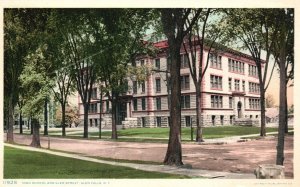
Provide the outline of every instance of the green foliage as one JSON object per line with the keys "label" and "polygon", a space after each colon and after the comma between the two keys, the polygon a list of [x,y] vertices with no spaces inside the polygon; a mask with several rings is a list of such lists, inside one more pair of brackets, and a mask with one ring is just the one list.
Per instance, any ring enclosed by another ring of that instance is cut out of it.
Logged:
{"label": "green foliage", "polygon": [[97,178],[99,179],[108,178],[120,178],[118,179],[127,178],[187,178],[186,176],[178,175],[167,174],[156,172],[151,172],[134,169],[126,167],[108,165],[75,159],[52,155],[49,154],[23,150],[9,147],[4,147],[4,178],[7,179],[71,179]]}
{"label": "green foliage", "polygon": [[143,9],[112,9],[110,10],[104,10],[102,15],[103,21],[103,25],[106,35],[105,39],[104,53],[99,69],[101,73],[100,80],[106,83],[106,87],[111,91],[118,93],[124,92],[127,88],[124,87],[125,79],[128,75],[135,75],[135,78],[144,80],[147,75],[145,68],[128,68],[128,63],[133,63],[138,55],[143,55],[153,54],[154,50],[149,43],[143,43],[142,41],[146,29],[148,29],[152,14],[151,10]]}
{"label": "green foliage", "polygon": [[20,88],[20,83],[18,78],[22,71],[24,62],[24,58],[26,55],[28,45],[27,41],[26,30],[23,26],[20,19],[19,15],[20,11],[15,9],[5,9],[4,14],[4,94],[5,106],[9,106],[6,104],[9,97],[12,97],[13,101],[13,106],[17,105],[18,100],[18,96]]}
{"label": "green foliage", "polygon": [[29,117],[38,115],[42,112],[45,100],[49,95],[50,88],[53,87],[53,82],[47,75],[47,65],[51,66],[51,64],[45,60],[42,51],[42,47],[38,49],[33,53],[29,54],[26,59],[26,64],[22,73],[20,77],[20,80],[22,84],[22,88],[25,90],[24,95],[25,102],[22,110],[25,116]]}

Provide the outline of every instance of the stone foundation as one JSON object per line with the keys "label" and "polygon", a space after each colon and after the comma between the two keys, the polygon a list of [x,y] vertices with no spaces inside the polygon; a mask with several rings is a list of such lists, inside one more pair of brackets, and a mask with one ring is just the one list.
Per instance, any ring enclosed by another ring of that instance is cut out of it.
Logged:
{"label": "stone foundation", "polygon": [[259,121],[255,119],[243,118],[237,118],[239,119],[235,119],[235,123],[234,124],[238,126],[257,126],[259,125]]}
{"label": "stone foundation", "polygon": [[122,121],[122,128],[124,129],[129,128],[133,128],[137,127],[138,121],[138,119],[136,118],[125,118],[125,121]]}

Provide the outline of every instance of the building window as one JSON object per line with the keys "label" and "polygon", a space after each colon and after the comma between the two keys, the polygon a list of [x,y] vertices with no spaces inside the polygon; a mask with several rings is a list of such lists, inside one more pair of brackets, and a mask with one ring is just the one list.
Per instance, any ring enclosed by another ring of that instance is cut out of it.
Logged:
{"label": "building window", "polygon": [[221,125],[224,125],[224,115],[221,115],[220,118]]}
{"label": "building window", "polygon": [[98,125],[98,119],[94,119],[95,126],[97,127]]}
{"label": "building window", "polygon": [[138,110],[138,106],[137,99],[135,97],[133,100],[133,110],[136,111]]}
{"label": "building window", "polygon": [[181,89],[184,90],[189,90],[190,88],[189,75],[184,75],[186,76],[181,76]]}
{"label": "building window", "polygon": [[233,72],[242,73],[243,75],[244,71],[244,63],[239,61],[236,61],[232,59],[228,59],[228,68],[230,72]]}
{"label": "building window", "polygon": [[182,54],[181,57],[181,68],[188,68],[189,67],[188,64],[189,63],[188,60],[188,54]]}
{"label": "building window", "polygon": [[190,108],[190,95],[184,95],[186,96],[181,96],[181,108]]}
{"label": "building window", "polygon": [[242,81],[242,91],[245,92],[245,81]]}
{"label": "building window", "polygon": [[260,109],[260,99],[253,98],[249,98],[249,108],[252,109]]}
{"label": "building window", "polygon": [[222,89],[222,77],[220,76],[210,75],[210,79],[211,89]]}
{"label": "building window", "polygon": [[146,110],[146,99],[144,98],[142,98],[142,110]]}
{"label": "building window", "polygon": [[233,108],[233,101],[232,97],[229,97],[229,108]]}
{"label": "building window", "polygon": [[211,107],[214,108],[223,108],[223,96],[213,95],[211,95]]}
{"label": "building window", "polygon": [[212,125],[215,126],[215,120],[216,116],[214,115],[212,115]]}
{"label": "building window", "polygon": [[191,117],[189,116],[185,116],[186,127],[191,127]]}
{"label": "building window", "polygon": [[159,71],[160,67],[160,59],[158,58],[159,59],[155,59],[155,65],[156,69],[158,69]]}
{"label": "building window", "polygon": [[157,110],[161,110],[161,98],[156,98],[156,108]]}
{"label": "building window", "polygon": [[89,107],[89,109],[88,113],[97,113],[98,109],[97,111],[97,103],[91,103]]}
{"label": "building window", "polygon": [[240,80],[236,79],[235,80],[235,91],[240,91]]}
{"label": "building window", "polygon": [[241,69],[241,73],[245,74],[244,73],[244,69],[245,71],[244,66],[246,64],[242,63],[241,66],[242,64]]}
{"label": "building window", "polygon": [[146,121],[145,117],[142,117],[142,127],[145,127],[146,125]]}
{"label": "building window", "polygon": [[257,66],[253,65],[251,65],[249,64],[248,74],[251,76],[253,76],[257,77],[258,75]]}
{"label": "building window", "polygon": [[218,54],[210,53],[209,55],[210,63],[210,67],[220,69],[222,69],[222,65],[221,60],[222,62],[222,57],[217,55]]}
{"label": "building window", "polygon": [[259,93],[260,91],[259,84],[257,83],[249,82],[249,92],[252,93]]}
{"label": "building window", "polygon": [[144,66],[145,63],[144,60],[141,60],[140,63],[141,66]]}
{"label": "building window", "polygon": [[167,59],[167,71],[170,71],[171,67],[171,58],[169,56]]}
{"label": "building window", "polygon": [[145,93],[145,81],[142,81],[141,84],[142,89],[142,93]]}
{"label": "building window", "polygon": [[110,103],[109,105],[109,100],[106,100],[106,112],[109,112],[110,108],[109,110],[110,105],[109,107]]}
{"label": "building window", "polygon": [[161,80],[162,79],[158,78],[156,80],[156,92],[161,92]]}
{"label": "building window", "polygon": [[136,94],[137,94],[137,81],[133,81],[133,93]]}
{"label": "building window", "polygon": [[237,72],[238,72],[238,61],[234,61],[235,67],[234,71]]}
{"label": "building window", "polygon": [[161,117],[156,117],[156,121],[157,127],[161,127]]}
{"label": "building window", "polygon": [[233,125],[233,121],[234,117],[233,115],[230,115],[230,125]]}
{"label": "building window", "polygon": [[230,78],[228,79],[228,83],[229,91],[233,90],[232,89],[232,79]]}
{"label": "building window", "polygon": [[97,99],[97,88],[92,88],[91,93],[91,99]]}

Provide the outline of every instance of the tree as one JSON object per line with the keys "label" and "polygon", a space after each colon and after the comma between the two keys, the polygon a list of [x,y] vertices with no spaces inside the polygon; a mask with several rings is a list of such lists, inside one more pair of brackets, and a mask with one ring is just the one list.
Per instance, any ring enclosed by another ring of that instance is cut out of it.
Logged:
{"label": "tree", "polygon": [[[79,123],[78,109],[75,107],[68,105],[67,105],[65,109],[65,125],[66,123],[65,127],[66,126],[72,127],[70,126],[74,123],[76,127]],[[60,124],[64,124],[62,122],[63,118],[62,118],[63,116],[61,115],[62,113],[61,109],[58,109],[56,112],[56,121],[62,123]]]}
{"label": "tree", "polygon": [[171,92],[170,117],[171,120],[170,125],[170,131],[169,136],[168,147],[166,155],[164,161],[165,164],[170,165],[182,165],[182,159],[181,136],[181,103],[180,101],[181,97],[180,74],[180,51],[183,40],[187,33],[190,31],[197,20],[201,10],[197,10],[193,17],[191,18],[189,27],[185,27],[186,22],[190,19],[190,14],[193,9],[161,9],[161,20],[164,33],[168,40],[169,49],[169,53],[171,60],[170,78]]}
{"label": "tree", "polygon": [[[226,29],[220,27],[224,24],[221,24],[223,20],[220,19],[214,22],[210,21],[210,17],[211,17],[215,14],[216,17],[217,10],[213,10],[209,8],[207,9],[200,9],[201,13],[199,16],[199,19],[191,30],[189,31],[185,41],[184,40],[183,45],[186,55],[189,51],[192,56],[187,58],[190,72],[195,87],[196,93],[196,124],[197,128],[196,135],[196,142],[204,142],[203,137],[201,111],[201,95],[202,89],[201,87],[203,78],[207,69],[210,57],[210,53],[212,52],[212,48],[214,47],[213,52],[217,53],[218,47],[215,42],[218,38],[219,40],[222,33],[221,31]],[[208,55],[204,60],[204,51],[207,50]],[[191,26],[189,21],[185,25]],[[221,25],[218,28],[217,25]],[[197,57],[198,54],[199,59]],[[199,65],[197,62],[199,61]],[[199,49],[199,55],[198,51]]]}
{"label": "tree", "polygon": [[[279,29],[272,27],[271,23],[273,18],[272,9],[226,9],[225,11],[228,17],[228,22],[232,23],[232,27],[230,28],[233,38],[237,39],[242,42],[243,46],[242,47],[246,49],[250,52],[253,59],[257,68],[257,75],[259,80],[260,94],[261,118],[261,125],[260,136],[266,136],[265,106],[265,93],[269,85],[273,72],[275,65],[275,63],[270,74],[268,76],[268,68],[271,54],[271,49],[273,48],[275,36]],[[265,50],[266,54],[265,59],[267,60],[262,60],[262,50]]]}
{"label": "tree", "polygon": [[33,131],[32,141],[31,146],[40,147],[39,129],[40,127],[39,116],[42,112],[44,108],[44,104],[50,90],[51,82],[46,74],[47,70],[45,64],[48,63],[44,61],[43,52],[41,51],[46,50],[44,45],[40,48],[39,48],[34,52],[29,54],[26,59],[27,62],[22,73],[20,77],[23,89],[27,91],[24,94],[25,103],[23,107],[22,106],[22,111],[24,115],[31,118],[31,120]]}
{"label": "tree", "polygon": [[[130,68],[128,70],[128,64],[133,63],[138,55],[148,55],[151,51],[148,45],[142,41],[145,32],[152,17],[153,12],[149,9],[105,9],[100,11],[96,11],[95,14],[103,18],[103,32],[105,33],[104,41],[102,46],[103,50],[103,55],[94,57],[99,59],[99,73],[100,71],[99,81],[105,84],[103,90],[108,98],[108,99],[112,104],[112,139],[117,139],[117,123],[119,122],[117,116],[118,105],[123,101],[124,103],[122,95],[127,92],[129,87],[127,83],[127,75],[129,74]],[[100,33],[95,33],[96,42],[101,39]],[[98,31],[96,24],[93,24]]]}
{"label": "tree", "polygon": [[[63,53],[66,57],[66,62],[68,62],[68,67],[70,71],[69,77],[62,78],[60,82],[62,84],[70,78],[75,82],[76,88],[80,96],[81,100],[83,104],[84,114],[84,130],[83,137],[88,139],[88,112],[90,104],[91,98],[91,91],[94,84],[97,78],[98,73],[96,70],[97,63],[95,57],[96,55],[100,55],[102,52],[102,48],[98,46],[102,46],[100,42],[97,46],[95,46],[97,38],[93,38],[93,33],[95,32],[102,33],[100,24],[99,30],[94,30],[92,26],[89,21],[91,10],[67,9],[57,10],[57,18],[58,22],[56,25],[59,30],[59,32],[63,37],[64,44]],[[62,98],[61,96],[60,99],[64,104],[66,102],[67,86],[65,89],[65,99],[61,100]],[[64,124],[63,127],[64,130]]]}
{"label": "tree", "polygon": [[14,140],[13,136],[14,114],[14,109],[18,102],[19,93],[20,87],[19,77],[22,71],[24,62],[24,58],[26,54],[27,45],[25,33],[26,33],[25,29],[22,24],[19,14],[21,10],[11,9],[5,9],[4,14],[4,98],[5,110],[7,115],[5,115],[7,132],[7,141],[12,143]]}
{"label": "tree", "polygon": [[266,108],[271,108],[275,106],[275,101],[273,95],[269,94],[267,94],[266,99]]}
{"label": "tree", "polygon": [[[274,12],[274,19],[273,26],[278,28],[278,32],[276,36],[273,54],[277,63],[279,67],[280,77],[280,103],[279,118],[278,139],[277,148],[276,165],[283,165],[284,159],[284,143],[285,131],[287,123],[287,104],[286,100],[287,94],[287,88],[289,65],[292,65],[292,71],[293,71],[294,55],[294,50],[293,52],[294,44],[294,9],[275,9]],[[293,72],[289,73],[293,76]]]}
{"label": "tree", "polygon": [[23,92],[21,87],[19,94],[18,102],[19,112],[19,126],[20,134],[23,134],[23,119],[22,112],[22,108],[24,104],[23,97]]}

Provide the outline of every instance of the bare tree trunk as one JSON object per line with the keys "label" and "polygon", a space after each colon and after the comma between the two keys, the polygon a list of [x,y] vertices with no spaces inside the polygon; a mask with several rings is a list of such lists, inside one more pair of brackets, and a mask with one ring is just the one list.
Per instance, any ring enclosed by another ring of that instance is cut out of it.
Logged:
{"label": "bare tree trunk", "polygon": [[117,126],[116,128],[117,120],[117,113],[116,115],[117,110],[117,106],[116,95],[113,91],[112,93],[112,100],[111,98],[112,106],[112,132],[111,139],[116,139],[118,138],[117,133]]}
{"label": "bare tree trunk", "polygon": [[196,137],[196,142],[204,142],[203,137],[203,132],[201,116],[201,87],[200,89],[201,85],[202,84],[196,85],[196,122],[197,126]]}
{"label": "bare tree trunk", "polygon": [[48,114],[47,103],[47,99],[45,99],[44,106],[44,135],[48,135]]}
{"label": "bare tree trunk", "polygon": [[88,138],[88,114],[89,106],[86,102],[84,105],[83,103],[84,109],[84,131],[83,138]]}
{"label": "bare tree trunk", "polygon": [[103,105],[102,107],[103,95],[103,90],[101,86],[100,97],[100,102],[99,103],[100,111],[99,115],[100,113],[99,120],[100,120],[99,123],[99,139],[101,139],[101,138],[102,133],[101,135],[102,131],[101,133],[102,128],[101,130],[102,126],[102,114],[103,110],[102,112]]}
{"label": "bare tree trunk", "polygon": [[31,117],[29,117],[29,119],[27,129],[28,131],[31,127]]}
{"label": "bare tree trunk", "polygon": [[[285,132],[287,135],[288,131],[288,110],[287,97],[285,97],[285,101],[286,109],[285,107],[286,112],[285,117],[286,118],[285,121]],[[287,92],[287,88],[286,86],[286,90]]]}
{"label": "bare tree trunk", "polygon": [[[277,151],[276,164],[279,165],[283,165],[284,159],[284,142],[285,134],[286,114],[286,81],[285,62],[285,57],[284,52],[281,52],[280,65],[279,63],[280,69],[280,102],[279,119],[278,138]],[[283,51],[286,49],[280,49]]]}
{"label": "bare tree trunk", "polygon": [[265,115],[265,93],[263,85],[261,85],[260,88],[261,92],[260,90],[260,97],[261,113],[261,123],[260,136],[266,136],[266,122],[265,118],[266,120]]}
{"label": "bare tree trunk", "polygon": [[65,103],[61,103],[62,113],[62,125],[61,123],[62,129],[62,136],[66,136],[66,129],[65,131],[66,125],[65,112],[66,112],[65,107]]}
{"label": "bare tree trunk", "polygon": [[22,113],[20,110],[19,118],[20,132],[20,134],[23,134],[23,124]]}
{"label": "bare tree trunk", "polygon": [[32,123],[31,121],[33,129],[32,141],[30,145],[30,146],[39,148],[41,147],[40,140],[39,130],[40,126],[38,120],[34,118],[32,118]]}
{"label": "bare tree trunk", "polygon": [[9,99],[9,104],[8,108],[9,106],[8,111],[9,109],[8,113],[9,117],[7,118],[9,118],[7,130],[7,142],[12,143],[14,142],[14,136],[13,132],[14,124],[14,109],[13,102],[13,98],[12,95]]}
{"label": "bare tree trunk", "polygon": [[30,129],[31,131],[30,133],[32,136],[33,132],[33,126],[32,119],[31,117]]}
{"label": "bare tree trunk", "polygon": [[278,136],[277,149],[276,164],[279,165],[283,165],[284,161],[284,141],[285,137],[286,117],[287,112],[286,110],[287,106],[287,102],[286,98],[287,94],[287,89],[286,82],[287,78],[285,65],[286,59],[286,50],[285,45],[286,47],[285,40],[285,36],[286,32],[285,25],[281,25],[280,31],[282,32],[279,38],[279,44],[280,48],[279,53],[279,62],[278,62],[280,74],[280,91],[279,89],[280,97],[280,102],[279,119]]}
{"label": "bare tree trunk", "polygon": [[180,69],[180,52],[181,42],[175,43],[177,42],[172,39],[168,38],[169,47],[171,59],[171,92],[170,115],[170,121],[171,119],[170,128],[169,139],[167,151],[164,161],[164,164],[171,165],[183,165],[182,159],[181,136],[181,105],[180,98],[181,100]]}

